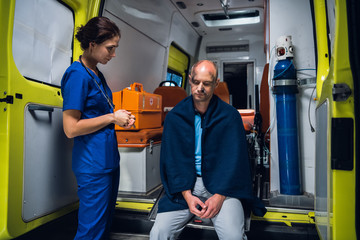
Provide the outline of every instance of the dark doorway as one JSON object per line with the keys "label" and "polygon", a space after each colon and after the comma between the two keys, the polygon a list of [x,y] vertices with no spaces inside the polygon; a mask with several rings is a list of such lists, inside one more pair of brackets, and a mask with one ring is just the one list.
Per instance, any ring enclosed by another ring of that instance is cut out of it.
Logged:
{"label": "dark doorway", "polygon": [[[232,101],[232,105],[237,109],[248,109],[248,99],[247,72],[247,67],[248,63],[223,63],[223,80],[227,83],[231,97]],[[249,108],[251,108],[251,104],[249,101]]]}

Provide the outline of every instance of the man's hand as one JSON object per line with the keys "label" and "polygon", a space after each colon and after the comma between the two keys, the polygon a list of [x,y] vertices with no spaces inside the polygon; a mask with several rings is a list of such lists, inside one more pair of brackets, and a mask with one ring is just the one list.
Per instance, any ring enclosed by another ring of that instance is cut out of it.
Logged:
{"label": "man's hand", "polygon": [[211,218],[217,215],[221,208],[224,201],[226,197],[222,195],[218,194],[214,194],[213,196],[208,199],[205,203],[205,204],[207,207],[205,212],[200,216],[198,217],[205,218]]}
{"label": "man's hand", "polygon": [[193,195],[192,194],[190,190],[185,190],[187,191],[183,191],[182,194],[186,201],[189,207],[190,212],[195,215],[202,218],[202,215],[206,212],[207,206],[197,197]]}

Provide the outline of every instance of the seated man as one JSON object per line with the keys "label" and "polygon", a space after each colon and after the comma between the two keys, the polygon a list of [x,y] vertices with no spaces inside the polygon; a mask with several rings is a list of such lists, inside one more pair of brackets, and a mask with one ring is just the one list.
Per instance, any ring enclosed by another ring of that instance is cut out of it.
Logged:
{"label": "seated man", "polygon": [[[190,220],[195,215],[201,218],[209,218],[213,223],[215,229],[220,239],[247,239],[244,230],[244,213],[242,201],[251,203],[253,201],[251,176],[244,128],[240,115],[235,108],[219,99],[213,92],[219,81],[217,77],[217,66],[211,61],[204,60],[198,62],[192,67],[189,79],[192,95],[176,105],[173,110],[168,113],[165,121],[163,134],[160,163],[161,178],[166,194],[159,200],[158,214],[150,235],[150,240],[175,239]],[[264,215],[266,210],[260,203],[260,210],[254,214]]]}

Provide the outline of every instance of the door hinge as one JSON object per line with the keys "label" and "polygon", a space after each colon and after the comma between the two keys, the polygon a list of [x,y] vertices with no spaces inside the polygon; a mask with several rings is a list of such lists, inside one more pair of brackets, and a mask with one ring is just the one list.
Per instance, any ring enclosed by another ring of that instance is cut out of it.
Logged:
{"label": "door hinge", "polygon": [[349,86],[345,83],[340,83],[342,84],[334,84],[333,88],[332,89],[333,100],[336,101],[346,101],[352,93],[352,92]]}
{"label": "door hinge", "polygon": [[2,98],[1,97],[0,102],[5,102],[9,104],[13,104],[14,100],[14,97],[12,95],[8,95],[4,98]]}

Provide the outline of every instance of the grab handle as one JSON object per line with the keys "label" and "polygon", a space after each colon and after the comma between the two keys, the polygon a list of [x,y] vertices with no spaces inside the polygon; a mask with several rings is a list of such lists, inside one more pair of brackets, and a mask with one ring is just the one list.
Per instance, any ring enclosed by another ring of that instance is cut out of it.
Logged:
{"label": "grab handle", "polygon": [[140,83],[136,83],[136,82],[132,84],[131,85],[131,90],[134,91],[135,91],[137,88],[139,92],[143,92],[143,85]]}
{"label": "grab handle", "polygon": [[54,108],[52,107],[40,105],[32,104],[28,106],[28,110],[31,111],[42,111],[53,112],[54,110]]}

